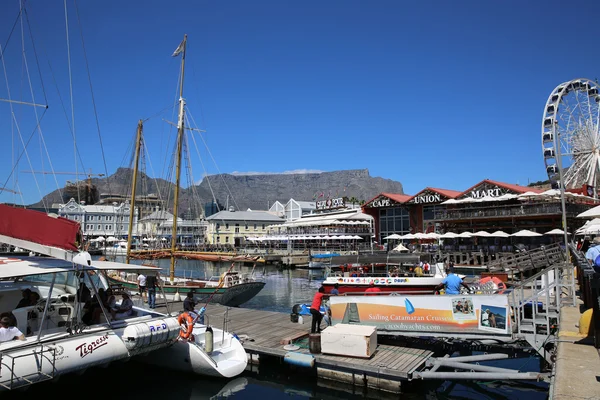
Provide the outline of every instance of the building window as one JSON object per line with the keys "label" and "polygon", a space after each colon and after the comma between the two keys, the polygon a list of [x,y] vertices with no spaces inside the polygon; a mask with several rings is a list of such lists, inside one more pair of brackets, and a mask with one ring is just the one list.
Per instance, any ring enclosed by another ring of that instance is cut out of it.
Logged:
{"label": "building window", "polygon": [[395,207],[397,208],[384,209],[380,210],[380,216],[379,220],[380,228],[380,234],[382,238],[395,233],[400,234],[405,234],[410,232],[409,215],[409,211],[404,207]]}
{"label": "building window", "polygon": [[97,225],[97,229],[100,230],[102,229],[101,225]]}
{"label": "building window", "polygon": [[229,237],[228,235],[225,239],[226,243],[229,243]]}
{"label": "building window", "polygon": [[239,224],[235,224],[235,228],[234,232],[236,233],[240,233],[240,229]]}
{"label": "building window", "polygon": [[254,224],[254,229],[256,232],[257,228],[257,224]]}
{"label": "building window", "polygon": [[220,236],[217,236],[217,243],[220,243],[220,238],[221,240]]}
{"label": "building window", "polygon": [[216,225],[216,230],[217,232],[220,228],[220,224],[218,222]]}
{"label": "building window", "polygon": [[246,232],[249,228],[247,223],[245,226],[245,227]]}
{"label": "building window", "polygon": [[262,224],[262,230],[265,230],[265,224]]}
{"label": "building window", "polygon": [[225,225],[225,229],[228,230],[229,230],[229,223],[226,223]]}

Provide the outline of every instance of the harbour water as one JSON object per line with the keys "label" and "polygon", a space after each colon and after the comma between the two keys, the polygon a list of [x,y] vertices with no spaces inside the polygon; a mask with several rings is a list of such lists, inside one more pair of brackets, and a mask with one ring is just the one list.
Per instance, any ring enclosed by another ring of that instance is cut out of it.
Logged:
{"label": "harbour water", "polygon": [[[35,398],[39,396],[69,396],[75,393],[86,397],[103,392],[106,399],[135,398],[218,399],[225,398],[246,399],[267,398],[272,399],[351,399],[374,398],[435,399],[546,399],[548,395],[548,384],[532,382],[506,382],[492,381],[482,382],[462,381],[458,382],[440,381],[411,382],[401,395],[392,395],[371,390],[353,389],[349,386],[319,381],[310,373],[277,363],[273,365],[249,366],[246,372],[239,377],[231,380],[210,379],[149,367],[135,361],[114,364],[107,368],[93,368],[78,375],[61,377],[56,383],[34,385],[25,392],[10,393],[6,398]],[[293,304],[309,302],[323,279],[322,272],[298,269],[281,271],[272,266],[258,265],[254,272],[267,282],[264,289],[243,307],[285,312],[290,312]],[[191,260],[178,261],[177,274],[184,273],[188,276],[205,277],[217,276],[229,269],[230,264],[205,263]],[[539,371],[539,360],[535,358],[505,360],[495,365],[531,371]],[[161,260],[158,265],[168,272],[168,260]],[[244,272],[252,272],[252,267],[235,267]]]}

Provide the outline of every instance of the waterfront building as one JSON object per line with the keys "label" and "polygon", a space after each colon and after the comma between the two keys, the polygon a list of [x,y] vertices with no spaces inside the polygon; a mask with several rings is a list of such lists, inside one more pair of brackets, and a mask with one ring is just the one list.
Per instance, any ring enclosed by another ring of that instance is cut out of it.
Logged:
{"label": "waterfront building", "polygon": [[266,211],[249,211],[221,211],[206,218],[208,223],[206,235],[207,243],[215,245],[240,246],[245,243],[245,238],[250,236],[259,237],[266,235],[268,226],[273,225],[283,224],[286,220]]}
{"label": "waterfront building", "polygon": [[151,238],[157,237],[159,233],[159,226],[168,220],[172,220],[174,215],[167,211],[158,209],[150,214],[140,219],[138,225],[138,232],[140,236]]}
{"label": "waterfront building", "polygon": [[[135,206],[138,211],[140,220],[151,214],[156,210],[165,208],[165,201],[161,199],[155,194],[150,194],[146,195],[142,195],[136,196],[135,202]],[[100,198],[99,205],[118,203],[130,203],[131,199],[130,194],[123,194],[101,193]]]}
{"label": "waterfront building", "polygon": [[[541,233],[557,228],[562,228],[562,209],[559,191],[517,185],[486,179],[463,191],[433,188],[426,188],[414,195],[381,193],[363,205],[363,212],[374,217],[375,233],[375,240],[380,242],[386,237],[395,233],[401,235],[421,232],[425,233],[434,232],[441,234],[448,232],[460,233],[466,231],[471,232],[486,231],[490,233],[499,230],[510,234],[525,229]],[[575,216],[597,204],[594,199],[579,193],[567,192],[565,205],[568,231],[573,232],[584,223]]]}
{"label": "waterfront building", "polygon": [[[190,220],[179,218],[177,220],[177,242],[180,247],[192,247],[202,245],[206,243],[206,235],[208,228],[208,222],[200,219]],[[162,221],[157,227],[157,237],[163,242],[167,242],[169,246],[171,242],[171,237],[173,230],[173,215],[171,214],[170,218]]]}
{"label": "waterfront building", "polygon": [[370,248],[371,240],[374,230],[374,218],[370,215],[363,213],[360,208],[347,207],[343,198],[327,199],[315,202],[315,212],[303,215],[299,218],[288,220],[282,224],[272,225],[268,227],[267,235],[260,237],[249,237],[248,240],[253,241],[260,246],[283,248],[290,250],[301,250],[312,249],[316,251],[326,250],[353,251],[362,248]]}
{"label": "waterfront building", "polygon": [[[110,205],[88,205],[78,203],[72,197],[68,203],[59,205],[58,212],[59,216],[79,222],[83,235],[89,238],[114,236],[118,238],[126,237],[128,233],[130,209],[130,203],[114,203]],[[133,221],[133,236],[137,236],[138,211],[135,209]]]}

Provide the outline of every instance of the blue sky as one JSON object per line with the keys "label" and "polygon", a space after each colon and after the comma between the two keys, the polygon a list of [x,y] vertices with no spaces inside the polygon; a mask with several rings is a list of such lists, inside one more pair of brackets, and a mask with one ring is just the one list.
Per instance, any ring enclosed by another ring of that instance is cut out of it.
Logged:
{"label": "blue sky", "polygon": [[[173,110],[180,59],[170,57],[186,32],[188,36],[185,99],[215,161],[204,159],[204,170],[194,149],[191,154],[195,181],[199,181],[204,173],[318,171],[369,168],[370,175],[400,181],[409,195],[429,186],[463,191],[484,178],[522,184],[546,178],[541,148],[541,118],[548,95],[559,83],[580,77],[598,78],[598,2],[378,1],[178,1],[78,1],[80,31],[73,1],[68,0],[76,141],[86,169],[105,174],[81,41],[83,35],[108,173],[129,165],[130,149],[138,119],[152,117],[144,126],[153,173],[148,163],[147,173],[164,178],[165,153],[175,133],[163,119],[174,120]],[[36,101],[49,105],[41,125],[55,171],[76,171],[73,144],[67,120],[71,118],[64,7],[61,1],[29,0],[27,16],[37,52],[38,64],[27,39],[27,64]],[[10,34],[18,12],[18,1],[3,1],[0,7],[0,37],[12,99],[32,101],[21,52],[20,25]],[[28,149],[31,167],[24,157],[16,169],[21,196],[0,193],[0,200],[30,204],[57,187],[50,175],[39,176],[39,190],[26,170],[50,170],[40,153],[40,140],[35,134]],[[5,157],[0,160],[0,184],[15,189],[14,177],[7,180],[21,145],[11,145],[14,136],[9,104],[0,102],[0,129]],[[13,110],[25,141],[36,127],[32,107],[15,106]],[[3,67],[0,98],[8,98]],[[58,175],[60,185],[73,176]]]}

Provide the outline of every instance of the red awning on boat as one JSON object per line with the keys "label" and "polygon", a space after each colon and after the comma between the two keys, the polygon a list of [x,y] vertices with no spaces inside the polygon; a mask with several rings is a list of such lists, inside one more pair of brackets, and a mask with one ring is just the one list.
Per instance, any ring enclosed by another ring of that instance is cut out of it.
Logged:
{"label": "red awning on boat", "polygon": [[9,206],[0,203],[0,235],[32,242],[48,246],[56,247],[65,250],[78,251],[77,244],[80,227],[79,223],[62,217],[52,217],[42,212]]}

